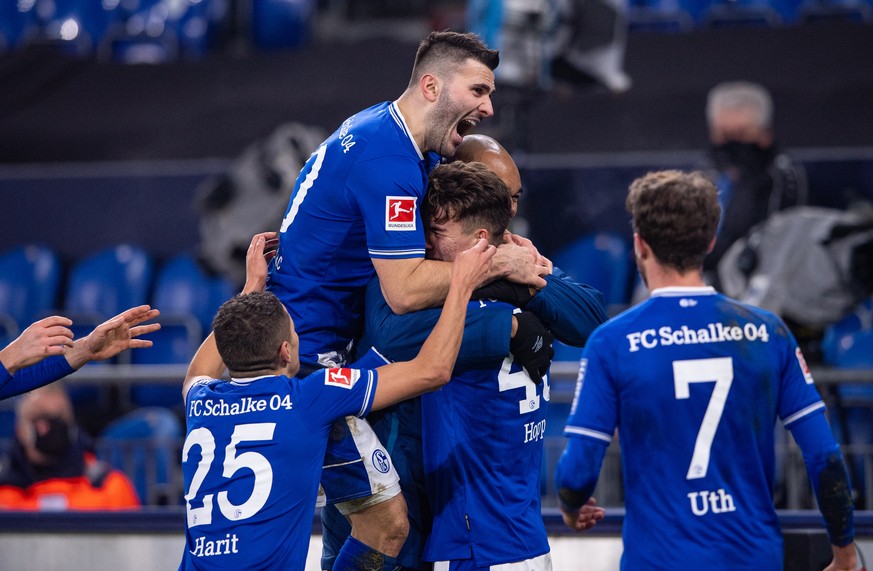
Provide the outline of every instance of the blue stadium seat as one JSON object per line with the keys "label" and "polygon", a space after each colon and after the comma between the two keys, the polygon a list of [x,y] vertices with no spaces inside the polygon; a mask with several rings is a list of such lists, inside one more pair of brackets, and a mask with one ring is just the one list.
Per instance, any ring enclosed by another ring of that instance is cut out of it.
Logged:
{"label": "blue stadium seat", "polygon": [[36,0],[36,13],[39,19],[40,27],[39,41],[57,45],[62,51],[81,56],[96,55],[101,45],[113,34],[120,24],[119,16],[120,12],[119,3],[94,0]]}
{"label": "blue stadium seat", "polygon": [[795,22],[797,18],[800,0],[713,0],[705,15],[705,23],[711,27],[728,27],[735,26],[758,27],[774,27]]}
{"label": "blue stadium seat", "polygon": [[[64,314],[74,320],[73,330],[76,337],[85,335],[102,322],[128,308],[148,303],[152,279],[153,263],[151,255],[141,248],[130,244],[120,244],[100,251],[75,263],[71,269],[67,282],[67,288],[63,309]],[[104,395],[97,387],[75,385],[68,388],[74,405],[80,407],[99,402]],[[126,364],[136,350],[123,352],[115,361]],[[89,363],[86,367],[102,367],[101,363]]]}
{"label": "blue stadium seat", "polygon": [[61,264],[59,258],[51,248],[40,245],[32,244],[18,247],[0,255],[0,314],[5,314],[15,321],[22,330],[33,322],[47,315],[49,311],[57,307],[56,303],[61,279]]}
{"label": "blue stadium seat", "polygon": [[124,16],[125,23],[123,33],[113,39],[113,59],[128,63],[164,63],[182,58],[197,59],[206,55],[216,42],[218,37],[227,26],[231,12],[230,0],[130,0],[124,4],[126,12]]}
{"label": "blue stadium seat", "polygon": [[118,469],[124,471],[133,482],[142,503],[149,505],[175,505],[180,503],[182,491],[180,468],[180,454],[183,432],[181,421],[172,411],[161,407],[144,407],[132,411],[109,424],[101,433],[98,442],[98,452],[102,458]]}
{"label": "blue stadium seat", "polygon": [[597,233],[582,236],[557,252],[552,258],[553,263],[577,281],[596,288],[603,293],[610,315],[627,306],[630,294],[632,261],[631,251],[627,242],[620,236],[608,233]]}
{"label": "blue stadium seat", "polygon": [[[233,295],[232,288],[226,280],[207,275],[192,256],[183,254],[167,261],[157,272],[151,305],[161,310],[160,322],[163,329],[148,337],[155,343],[150,349],[133,353],[131,363],[136,364],[184,364],[190,361],[203,339],[211,329],[211,323],[218,306]],[[164,406],[177,409],[182,404],[179,387],[156,383],[143,383],[131,387],[130,396],[132,403],[139,406]]]}
{"label": "blue stadium seat", "polygon": [[[646,31],[680,33],[688,31],[695,26],[697,14],[693,12],[679,0],[631,0],[628,9],[628,25],[630,31]],[[695,9],[697,5],[691,4],[690,8]]]}
{"label": "blue stadium seat", "polygon": [[[846,456],[847,462],[852,470],[852,478],[856,483],[855,488],[861,490],[865,489],[865,456],[863,448],[873,445],[873,382],[844,384],[838,387],[836,392],[837,406],[833,408],[831,422],[834,433],[838,441],[856,450],[849,450]],[[868,298],[858,306],[854,312],[826,329],[822,342],[822,353],[825,364],[835,367],[849,369],[873,369],[873,298]]]}
{"label": "blue stadium seat", "polygon": [[837,20],[842,20],[860,23],[866,23],[873,22],[873,1],[867,0],[806,0],[801,5],[799,11],[799,20],[804,23],[825,22]]}
{"label": "blue stadium seat", "polygon": [[2,1],[0,5],[0,53],[14,50],[31,35],[36,33],[38,27],[36,16],[35,4],[24,2]]}
{"label": "blue stadium seat", "polygon": [[307,44],[310,37],[311,18],[314,11],[315,3],[311,0],[251,0],[251,21],[253,40],[258,47],[266,49],[285,49],[299,47]]}

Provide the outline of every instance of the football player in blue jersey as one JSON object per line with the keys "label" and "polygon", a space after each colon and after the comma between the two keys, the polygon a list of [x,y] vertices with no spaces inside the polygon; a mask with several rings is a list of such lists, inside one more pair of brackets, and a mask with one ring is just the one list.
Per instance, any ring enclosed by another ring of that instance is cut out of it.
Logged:
{"label": "football player in blue jersey", "polygon": [[[301,369],[306,374],[319,368],[345,365],[355,339],[361,335],[364,292],[368,281],[377,274],[389,305],[399,313],[441,305],[449,284],[450,263],[424,259],[425,245],[419,208],[429,172],[441,159],[452,155],[465,134],[493,113],[494,71],[499,53],[486,47],[476,35],[434,31],[420,43],[407,89],[394,101],[377,104],[350,117],[310,156],[299,175],[280,229],[280,244],[270,272],[268,287],[288,309],[299,333]],[[369,459],[386,457],[384,450],[365,421],[351,417],[339,423],[328,447],[323,478],[324,502],[337,505],[352,524],[352,535],[379,553],[396,556],[408,532],[406,509],[391,462],[374,464]],[[503,276],[538,288],[546,284],[541,276],[549,271],[531,245],[508,240],[499,247],[484,283]]]}
{"label": "football player in blue jersey", "polygon": [[[540,476],[544,425],[549,396],[548,358],[539,370],[520,366],[512,356],[520,351],[516,344],[550,345],[549,331],[531,337],[518,335],[529,320],[541,316],[561,340],[581,346],[590,332],[607,318],[601,293],[563,278],[559,272],[546,277],[547,285],[534,295],[526,288],[511,305],[487,299],[496,288],[476,291],[477,301],[469,305],[464,340],[453,378],[457,383],[429,397],[392,406],[394,415],[371,419],[378,435],[386,443],[399,468],[414,530],[400,555],[404,567],[423,568],[416,558],[438,561],[452,569],[475,569],[507,564],[516,569],[546,569],[550,563],[548,542],[540,511]],[[431,174],[423,208],[427,228],[428,256],[448,262],[480,237],[499,244],[511,216],[511,199],[506,185],[483,164],[455,162],[437,167]],[[375,279],[368,289],[366,332],[362,344],[371,344],[389,359],[404,359],[413,355],[438,316],[438,310],[425,310],[401,316],[391,312]],[[592,504],[585,510],[592,524],[604,514]],[[422,506],[426,495],[432,505]],[[428,528],[433,512],[433,532]],[[525,306],[522,312],[513,305]],[[424,420],[422,451],[422,416]]]}
{"label": "football player in blue jersey", "polygon": [[574,402],[564,433],[570,438],[555,473],[565,524],[576,529],[578,512],[595,487],[605,452],[618,428],[625,485],[626,515],[624,520],[622,570],[672,570],[691,566],[709,570],[780,570],[784,567],[782,537],[773,503],[775,419],[780,418],[801,449],[834,552],[830,571],[856,569],[851,489],[842,456],[827,423],[824,407],[797,343],[781,319],[765,310],[737,302],[704,285],[701,263],[714,244],[720,213],[715,186],[700,173],[664,171],[647,174],[632,184],[625,204],[632,217],[636,261],[651,298],[608,321],[592,334],[583,353]]}
{"label": "football player in blue jersey", "polygon": [[151,341],[137,337],[160,329],[160,323],[139,325],[158,316],[159,311],[146,305],[129,309],[99,325],[87,336],[74,340],[73,333],[68,327],[73,323],[68,317],[52,316],[40,320],[30,325],[12,342],[0,351],[0,400],[25,393],[64,377],[92,361],[109,359],[130,348],[145,348],[153,346]]}
{"label": "football player in blue jersey", "polygon": [[[263,291],[267,276],[265,251],[276,233],[265,233],[254,236],[247,257],[247,280],[243,293],[222,305],[214,320],[213,329],[191,362],[183,386],[187,420],[187,434],[182,455],[187,518],[186,547],[180,569],[304,569],[323,459],[334,419],[352,414],[359,416],[447,383],[461,342],[465,310],[472,291],[486,275],[496,249],[482,240],[461,254],[453,265],[450,286],[439,322],[417,356],[410,361],[388,364],[374,351],[354,366],[322,369],[303,380],[295,376],[299,370],[298,339],[288,312],[273,294]],[[352,559],[367,555],[368,548],[352,538],[340,555]],[[376,561],[370,558],[368,569],[394,567],[390,557]],[[226,367],[231,380],[221,380]]]}

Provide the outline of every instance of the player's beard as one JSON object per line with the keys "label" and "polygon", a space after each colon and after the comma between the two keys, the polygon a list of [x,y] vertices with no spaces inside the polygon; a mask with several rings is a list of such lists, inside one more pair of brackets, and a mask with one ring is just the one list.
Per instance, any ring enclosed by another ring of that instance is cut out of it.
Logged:
{"label": "player's beard", "polygon": [[454,154],[456,147],[452,144],[451,139],[457,132],[457,124],[466,114],[451,98],[446,89],[440,93],[436,104],[431,113],[432,125],[428,132],[428,149],[437,152],[440,156],[448,158]]}

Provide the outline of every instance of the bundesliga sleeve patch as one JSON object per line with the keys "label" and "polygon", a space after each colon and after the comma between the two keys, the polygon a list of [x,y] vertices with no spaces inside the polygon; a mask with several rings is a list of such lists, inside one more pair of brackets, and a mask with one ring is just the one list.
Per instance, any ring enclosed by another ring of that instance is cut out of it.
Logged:
{"label": "bundesliga sleeve patch", "polygon": [[814,382],[811,372],[805,360],[799,347],[795,349],[795,354],[801,369],[804,375],[805,380],[807,384],[813,384]]}
{"label": "bundesliga sleeve patch", "polygon": [[356,369],[342,368],[332,368],[325,371],[325,385],[341,387],[347,389],[351,389],[360,377],[360,371]]}
{"label": "bundesliga sleeve patch", "polygon": [[394,196],[386,196],[385,229],[389,231],[393,230],[408,231],[412,231],[416,230],[416,197]]}

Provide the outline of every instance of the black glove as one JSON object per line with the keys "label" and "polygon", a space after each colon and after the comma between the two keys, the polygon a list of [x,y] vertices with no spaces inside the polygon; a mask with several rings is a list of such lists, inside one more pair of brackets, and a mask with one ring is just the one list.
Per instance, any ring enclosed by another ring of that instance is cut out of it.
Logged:
{"label": "black glove", "polygon": [[546,329],[536,315],[529,311],[514,314],[518,324],[516,334],[510,341],[510,350],[514,357],[515,362],[525,368],[533,381],[538,384],[542,382],[542,378],[549,369],[554,352],[552,345],[554,339],[552,334]]}
{"label": "black glove", "polygon": [[529,286],[512,282],[505,279],[498,279],[473,291],[471,298],[472,300],[491,299],[506,302],[516,307],[522,308],[533,298]]}

